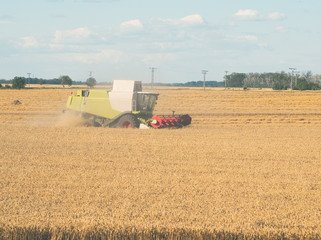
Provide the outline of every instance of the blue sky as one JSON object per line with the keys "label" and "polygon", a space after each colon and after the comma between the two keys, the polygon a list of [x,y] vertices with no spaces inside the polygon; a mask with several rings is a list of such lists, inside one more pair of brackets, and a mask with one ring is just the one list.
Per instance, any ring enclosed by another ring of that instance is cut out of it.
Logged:
{"label": "blue sky", "polygon": [[115,79],[133,79],[149,82],[151,78],[151,67],[155,67],[155,82],[182,82],[202,80],[201,70],[208,70],[206,80],[222,81],[226,71],[233,72],[276,72],[283,71],[290,72],[289,68],[294,67],[301,72],[310,70],[316,74],[321,74],[321,0],[272,0],[268,1],[254,0],[75,0],[1,0],[0,17],[0,79],[11,79],[17,76],[27,77],[30,72],[32,77],[49,79],[68,74],[73,80],[85,81],[91,72],[98,82],[111,81]]}

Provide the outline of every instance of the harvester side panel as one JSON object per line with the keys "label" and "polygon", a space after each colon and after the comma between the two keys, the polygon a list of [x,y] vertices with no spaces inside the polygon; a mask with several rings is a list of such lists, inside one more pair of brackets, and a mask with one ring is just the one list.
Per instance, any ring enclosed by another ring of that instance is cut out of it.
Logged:
{"label": "harvester side panel", "polygon": [[109,93],[105,90],[98,90],[94,91],[90,91],[89,96],[83,98],[83,107],[82,111],[87,113],[106,118],[111,119],[115,117],[121,113],[121,111],[118,111],[112,108],[108,94]]}
{"label": "harvester side panel", "polygon": [[79,112],[81,111],[81,109],[82,97],[74,96],[69,96],[68,99],[66,108],[69,109]]}
{"label": "harvester side panel", "polygon": [[94,91],[90,91],[88,96],[84,96],[81,94],[76,93],[78,94],[75,96],[70,96],[68,99],[66,108],[69,109],[80,112],[92,114],[96,116],[103,117],[109,119],[111,119],[115,117],[121,113],[122,112],[112,109],[109,99],[107,90],[96,90]]}

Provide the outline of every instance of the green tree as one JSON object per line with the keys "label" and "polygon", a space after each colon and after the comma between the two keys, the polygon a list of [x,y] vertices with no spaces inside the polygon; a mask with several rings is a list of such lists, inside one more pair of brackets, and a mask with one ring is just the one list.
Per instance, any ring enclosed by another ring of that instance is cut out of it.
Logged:
{"label": "green tree", "polygon": [[87,86],[90,87],[94,87],[97,83],[95,78],[91,77],[89,77],[86,81]]}
{"label": "green tree", "polygon": [[310,81],[311,80],[313,75],[312,73],[313,72],[309,70],[309,71],[306,72],[302,74],[303,76],[302,77],[306,79],[308,81]]}
{"label": "green tree", "polygon": [[16,89],[20,89],[25,88],[26,83],[25,78],[21,77],[15,77],[12,81],[12,88]]}
{"label": "green tree", "polygon": [[296,82],[297,82],[296,86],[293,88],[296,90],[310,90],[310,87],[308,82],[306,78],[304,77],[299,77]]}
{"label": "green tree", "polygon": [[59,78],[61,82],[61,83],[63,86],[64,88],[66,84],[67,85],[70,87],[72,84],[72,79],[67,75],[62,75],[64,76],[60,76],[60,78]]}
{"label": "green tree", "polygon": [[291,80],[291,76],[287,74],[283,71],[280,73],[274,73],[272,77],[273,82],[272,87],[275,90],[287,90],[290,85]]}
{"label": "green tree", "polygon": [[319,84],[311,82],[309,83],[310,89],[311,90],[320,90],[321,89],[319,85]]}
{"label": "green tree", "polygon": [[311,76],[308,76],[304,74],[300,77],[298,77],[296,83],[297,81],[296,87],[295,85],[294,90],[319,90],[320,88],[319,84],[309,81],[310,78],[311,80]]}
{"label": "green tree", "polygon": [[226,83],[227,87],[244,87],[244,80],[246,79],[247,75],[244,73],[233,73],[231,74],[226,76]]}
{"label": "green tree", "polygon": [[46,83],[47,82],[43,79],[40,79],[39,82],[40,85],[42,85]]}

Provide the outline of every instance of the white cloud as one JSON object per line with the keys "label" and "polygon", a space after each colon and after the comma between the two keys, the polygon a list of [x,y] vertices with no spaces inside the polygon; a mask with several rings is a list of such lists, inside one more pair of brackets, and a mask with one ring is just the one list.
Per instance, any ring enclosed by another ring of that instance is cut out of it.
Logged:
{"label": "white cloud", "polygon": [[263,43],[258,43],[258,46],[262,48],[268,48],[269,46],[269,44],[265,42],[261,42]]}
{"label": "white cloud", "polygon": [[119,0],[75,0],[73,1],[78,2],[93,3],[97,3],[110,2],[114,2]]}
{"label": "white cloud", "polygon": [[8,15],[0,15],[0,24],[5,24],[12,23],[12,17]]}
{"label": "white cloud", "polygon": [[248,41],[254,42],[258,41],[258,37],[254,35],[241,35],[243,36],[239,36],[238,35],[237,40]]}
{"label": "white cloud", "polygon": [[57,30],[55,33],[55,42],[79,42],[87,38],[91,35],[91,31],[87,28],[75,28],[77,29],[70,30],[66,30],[60,31],[62,30]]}
{"label": "white cloud", "polygon": [[78,62],[86,64],[90,64],[102,62],[117,63],[118,63],[123,60],[127,60],[127,55],[120,51],[111,49],[106,49],[96,53],[74,53],[60,54],[58,55],[59,59],[60,59],[67,62]]}
{"label": "white cloud", "polygon": [[24,37],[20,38],[20,42],[17,44],[19,47],[26,48],[35,48],[39,46],[39,42],[33,37],[29,36]]}
{"label": "white cloud", "polygon": [[158,66],[165,62],[169,62],[174,60],[177,58],[176,54],[172,53],[152,53],[150,54],[146,54],[142,56],[142,61],[147,65],[151,65]]}
{"label": "white cloud", "polygon": [[196,25],[203,24],[204,22],[204,20],[202,16],[198,14],[196,14],[192,15],[186,16],[180,19],[180,22],[191,25]]}
{"label": "white cloud", "polygon": [[283,26],[278,26],[274,29],[278,32],[286,32],[286,28]]}
{"label": "white cloud", "polygon": [[7,20],[1,20],[0,18],[0,24],[6,24],[13,23],[11,21]]}
{"label": "white cloud", "polygon": [[168,25],[178,26],[195,25],[199,25],[204,24],[205,21],[204,20],[202,16],[198,14],[194,14],[190,15],[183,17],[179,19],[156,19],[156,23],[164,23]]}
{"label": "white cloud", "polygon": [[242,20],[257,20],[259,17],[259,12],[256,10],[248,9],[244,9],[246,10],[238,10],[234,15],[235,18]]}
{"label": "white cloud", "polygon": [[250,20],[254,21],[259,20],[271,20],[275,21],[282,20],[286,18],[285,14],[278,12],[273,12],[269,13],[266,15],[261,15],[257,10],[249,9],[245,9],[243,10],[238,10],[234,15],[233,14],[234,18],[241,20]]}
{"label": "white cloud", "polygon": [[126,21],[120,24],[120,28],[126,30],[140,30],[144,28],[144,27],[140,20],[136,19],[131,20],[127,21]]}
{"label": "white cloud", "polygon": [[277,12],[271,12],[273,13],[269,13],[266,18],[269,20],[282,20],[286,18],[285,15],[285,14]]}

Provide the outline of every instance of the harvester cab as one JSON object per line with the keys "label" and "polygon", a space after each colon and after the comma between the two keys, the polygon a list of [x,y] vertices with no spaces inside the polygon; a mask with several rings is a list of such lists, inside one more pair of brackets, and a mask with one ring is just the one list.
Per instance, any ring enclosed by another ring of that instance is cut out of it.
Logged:
{"label": "harvester cab", "polygon": [[154,92],[142,92],[142,81],[122,80],[114,80],[112,91],[102,90],[81,90],[77,91],[76,96],[69,96],[66,106],[67,110],[80,113],[86,119],[88,123],[97,126],[131,128],[155,128],[176,127],[180,127],[188,125],[191,123],[191,118],[188,114],[182,115],[169,115],[153,116],[153,111],[159,94]]}
{"label": "harvester cab", "polygon": [[146,117],[151,117],[159,94],[151,92],[142,92],[142,85],[141,81],[119,80],[115,80],[113,84],[113,88],[109,95],[111,106],[114,109],[116,109],[122,112],[137,112],[137,114],[142,115]]}

